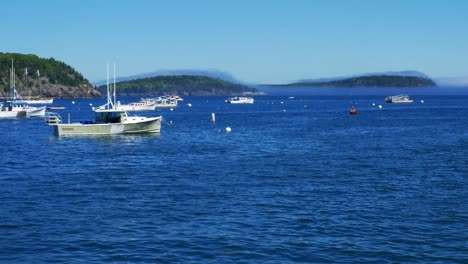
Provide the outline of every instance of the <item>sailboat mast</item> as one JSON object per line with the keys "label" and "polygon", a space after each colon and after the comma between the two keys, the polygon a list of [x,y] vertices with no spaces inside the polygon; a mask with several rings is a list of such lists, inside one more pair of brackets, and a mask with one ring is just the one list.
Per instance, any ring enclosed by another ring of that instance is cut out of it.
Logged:
{"label": "sailboat mast", "polygon": [[14,60],[12,57],[12,64],[10,72],[11,73],[10,78],[10,84],[11,94],[11,98],[12,100],[16,99],[15,82],[14,84],[15,80],[14,75],[15,75],[14,66]]}
{"label": "sailboat mast", "polygon": [[109,110],[109,105],[111,101],[110,96],[109,78],[109,64],[107,64],[107,106]]}
{"label": "sailboat mast", "polygon": [[30,89],[28,79],[28,69],[26,66],[24,75],[25,79],[25,86],[27,90],[28,98],[29,100],[30,98]]}
{"label": "sailboat mast", "polygon": [[36,73],[37,73],[37,81],[39,88],[38,96],[39,94],[39,96],[43,96],[42,95],[40,84],[40,75],[39,68]]}

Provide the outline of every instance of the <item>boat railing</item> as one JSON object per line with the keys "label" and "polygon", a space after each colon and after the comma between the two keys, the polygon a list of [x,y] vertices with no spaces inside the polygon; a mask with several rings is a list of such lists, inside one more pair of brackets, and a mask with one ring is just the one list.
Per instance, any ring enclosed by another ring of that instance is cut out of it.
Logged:
{"label": "boat railing", "polygon": [[50,125],[59,124],[62,122],[62,118],[61,117],[58,113],[52,112],[46,112],[45,117],[45,122]]}

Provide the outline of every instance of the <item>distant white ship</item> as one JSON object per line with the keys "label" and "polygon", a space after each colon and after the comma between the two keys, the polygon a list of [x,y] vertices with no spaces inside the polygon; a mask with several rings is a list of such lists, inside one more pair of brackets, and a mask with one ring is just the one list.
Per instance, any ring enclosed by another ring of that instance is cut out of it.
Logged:
{"label": "distant white ship", "polygon": [[234,97],[230,98],[227,98],[229,99],[225,100],[226,103],[235,104],[252,104],[254,103],[254,99],[251,97]]}
{"label": "distant white ship", "polygon": [[413,101],[408,95],[404,94],[399,94],[401,95],[389,96],[385,98],[385,102],[390,103],[412,103]]}

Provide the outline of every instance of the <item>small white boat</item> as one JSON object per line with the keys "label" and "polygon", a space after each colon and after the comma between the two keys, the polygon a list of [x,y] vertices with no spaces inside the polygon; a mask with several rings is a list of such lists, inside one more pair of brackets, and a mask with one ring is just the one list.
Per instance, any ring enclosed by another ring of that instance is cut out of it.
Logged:
{"label": "small white boat", "polygon": [[254,103],[254,99],[251,97],[234,97],[230,98],[227,98],[229,99],[225,100],[226,103],[235,104],[252,104]]}
{"label": "small white boat", "polygon": [[0,118],[4,118],[27,117],[41,117],[45,116],[45,112],[46,108],[45,106],[41,107],[34,107],[30,106],[26,101],[22,99],[18,92],[16,91],[15,82],[15,70],[13,66],[13,59],[12,61],[12,67],[10,72],[11,100],[6,101],[6,103],[0,103]]}
{"label": "small white boat", "polygon": [[156,107],[155,104],[148,101],[141,101],[139,102],[135,102],[127,104],[122,104],[119,102],[117,102],[116,107],[116,108],[124,110],[131,112],[146,111],[154,111]]}
{"label": "small white boat", "polygon": [[63,106],[49,106],[45,108],[48,110],[63,110],[67,109]]}
{"label": "small white boat", "polygon": [[141,101],[151,105],[154,105],[156,109],[157,108],[174,108],[178,106],[178,101],[174,98],[169,97],[171,96],[159,96],[161,97],[153,98],[142,98]]}
{"label": "small white boat", "polygon": [[54,132],[57,136],[78,135],[106,135],[123,134],[146,133],[160,133],[162,116],[155,117],[129,116],[126,110],[118,108],[116,105],[115,88],[115,65],[114,67],[114,94],[113,101],[110,92],[110,87],[108,82],[107,89],[107,103],[97,108],[92,109],[95,114],[95,119],[92,121],[86,121],[70,123],[60,123],[54,123],[54,119],[51,119],[49,125],[54,126]]}
{"label": "small white boat", "polygon": [[38,104],[42,105],[47,104],[52,104],[54,99],[52,98],[27,98],[29,99],[24,99],[25,102],[29,104]]}
{"label": "small white boat", "polygon": [[401,95],[389,96],[385,98],[385,102],[390,103],[413,103],[413,100],[406,94],[399,94]]}

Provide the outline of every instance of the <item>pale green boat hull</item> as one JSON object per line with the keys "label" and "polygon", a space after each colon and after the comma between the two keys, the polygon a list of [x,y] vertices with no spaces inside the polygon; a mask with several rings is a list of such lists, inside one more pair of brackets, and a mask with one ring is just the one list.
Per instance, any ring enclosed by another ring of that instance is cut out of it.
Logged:
{"label": "pale green boat hull", "polygon": [[131,122],[117,123],[88,124],[78,123],[74,123],[54,124],[54,130],[55,134],[59,136],[76,135],[104,135],[127,134],[150,133],[160,133],[161,125],[161,121],[162,117],[155,117],[153,118],[146,118],[143,120],[132,120]]}

